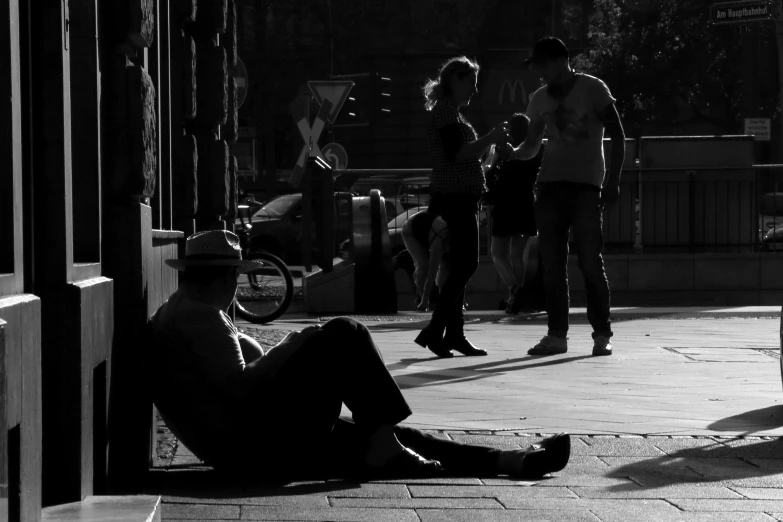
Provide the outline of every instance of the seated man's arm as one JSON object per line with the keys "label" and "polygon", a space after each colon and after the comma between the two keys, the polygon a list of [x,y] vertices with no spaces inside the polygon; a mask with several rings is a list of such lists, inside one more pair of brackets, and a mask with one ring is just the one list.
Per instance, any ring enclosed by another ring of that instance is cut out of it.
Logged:
{"label": "seated man's arm", "polygon": [[321,332],[320,326],[313,325],[306,328],[299,332],[291,332],[279,343],[267,351],[265,355],[247,364],[242,373],[240,380],[245,393],[263,381],[274,377],[279,371],[306,343],[310,341]]}

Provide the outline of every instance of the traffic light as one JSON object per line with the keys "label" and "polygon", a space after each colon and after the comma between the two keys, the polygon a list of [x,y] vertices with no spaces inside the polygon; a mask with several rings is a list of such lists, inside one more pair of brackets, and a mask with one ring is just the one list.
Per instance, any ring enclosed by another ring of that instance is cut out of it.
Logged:
{"label": "traffic light", "polygon": [[334,124],[335,127],[363,127],[374,125],[391,116],[391,79],[378,73],[358,73],[360,74],[334,75],[329,78],[335,80],[350,80],[354,81],[354,87],[339,114]]}
{"label": "traffic light", "polygon": [[370,122],[374,123],[391,116],[391,79],[378,73],[373,73],[370,77],[370,98],[372,104],[370,108]]}

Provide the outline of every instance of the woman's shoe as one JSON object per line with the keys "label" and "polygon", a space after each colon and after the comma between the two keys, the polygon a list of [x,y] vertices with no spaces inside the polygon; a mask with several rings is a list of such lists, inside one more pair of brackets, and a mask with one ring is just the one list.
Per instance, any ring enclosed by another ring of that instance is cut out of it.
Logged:
{"label": "woman's shoe", "polygon": [[427,459],[417,453],[409,448],[405,448],[402,452],[395,456],[382,466],[367,466],[366,470],[372,477],[395,478],[423,478],[436,476],[442,473],[442,467],[440,461]]}
{"label": "woman's shoe", "polygon": [[426,326],[419,334],[414,341],[421,346],[427,348],[437,356],[443,358],[449,358],[454,357],[450,349],[444,345],[443,335],[442,332],[437,332],[429,326]]}
{"label": "woman's shoe", "polygon": [[570,458],[571,449],[570,436],[566,433],[562,433],[557,435],[547,438],[538,443],[531,446],[525,456],[523,463],[523,472],[525,476],[538,478],[544,476],[548,473],[560,471],[565,468]]}
{"label": "woman's shoe", "polygon": [[466,356],[484,356],[488,355],[487,351],[476,347],[463,335],[460,337],[444,337],[444,344],[450,349],[458,352]]}

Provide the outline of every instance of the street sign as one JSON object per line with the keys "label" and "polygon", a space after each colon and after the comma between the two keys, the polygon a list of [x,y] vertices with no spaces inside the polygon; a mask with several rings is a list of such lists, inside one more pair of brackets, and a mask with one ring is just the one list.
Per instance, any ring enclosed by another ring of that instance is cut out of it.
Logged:
{"label": "street sign", "polygon": [[298,186],[308,157],[317,156],[326,161],[318,144],[321,134],[324,129],[327,117],[332,108],[331,102],[327,99],[323,100],[319,110],[311,126],[309,120],[309,96],[299,96],[289,106],[304,143],[290,178],[290,183],[295,186]]}
{"label": "street sign", "polygon": [[327,117],[328,123],[333,123],[341,109],[354,85],[354,81],[309,81],[308,84],[310,90],[318,103],[322,105],[326,99],[331,102],[331,110]]}
{"label": "street sign", "polygon": [[710,5],[710,20],[713,25],[755,22],[767,20],[772,17],[772,9],[769,1],[761,0],[746,1],[727,2],[714,4]]}
{"label": "street sign", "polygon": [[322,154],[326,161],[334,170],[341,169],[346,169],[348,164],[348,158],[347,153],[343,147],[340,144],[332,142],[324,146],[321,150]]}
{"label": "street sign", "polygon": [[771,118],[745,118],[745,135],[753,135],[756,141],[771,141]]}

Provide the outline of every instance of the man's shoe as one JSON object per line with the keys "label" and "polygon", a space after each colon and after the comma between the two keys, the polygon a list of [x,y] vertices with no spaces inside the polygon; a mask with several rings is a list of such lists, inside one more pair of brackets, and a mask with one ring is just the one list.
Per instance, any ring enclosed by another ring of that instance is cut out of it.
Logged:
{"label": "man's shoe", "polygon": [[549,335],[542,337],[541,341],[532,348],[528,350],[528,355],[552,355],[566,353],[567,351],[567,339]]}
{"label": "man's shoe", "polygon": [[612,345],[608,337],[600,336],[596,336],[594,340],[594,344],[592,354],[594,356],[607,356],[612,355]]}
{"label": "man's shoe", "polygon": [[487,351],[476,347],[464,336],[458,337],[451,337],[446,336],[444,339],[444,346],[449,349],[456,351],[466,356],[484,356],[488,355]]}
{"label": "man's shoe", "polygon": [[545,439],[538,444],[531,446],[528,451],[523,462],[523,475],[531,478],[539,478],[549,473],[560,471],[565,468],[570,458],[571,449],[570,436],[564,432],[555,436]]}

